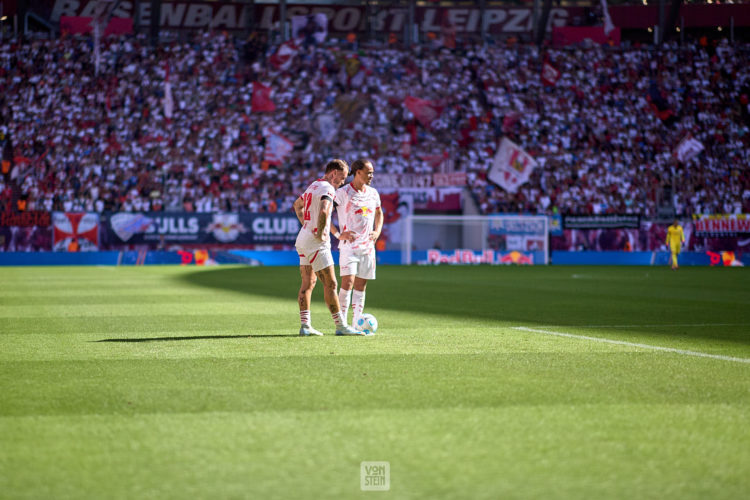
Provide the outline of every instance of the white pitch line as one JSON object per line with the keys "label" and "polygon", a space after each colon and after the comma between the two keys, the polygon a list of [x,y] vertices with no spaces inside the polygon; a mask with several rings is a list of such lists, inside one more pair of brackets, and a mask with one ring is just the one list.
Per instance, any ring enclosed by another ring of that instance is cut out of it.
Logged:
{"label": "white pitch line", "polygon": [[670,327],[699,327],[722,326],[748,326],[750,323],[702,323],[698,324],[641,324],[619,325],[550,325],[555,327],[578,328],[647,328]]}
{"label": "white pitch line", "polygon": [[750,358],[742,358],[685,350],[659,346],[615,340],[610,339],[580,335],[522,327],[510,327],[515,330],[577,339],[587,340],[605,343],[635,347],[698,357],[708,358],[734,362],[746,363],[750,363]]}

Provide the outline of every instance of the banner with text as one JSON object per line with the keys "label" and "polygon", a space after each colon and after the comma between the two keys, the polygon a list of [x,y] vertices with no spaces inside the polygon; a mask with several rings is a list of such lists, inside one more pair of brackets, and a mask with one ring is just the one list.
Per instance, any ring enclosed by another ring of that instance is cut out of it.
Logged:
{"label": "banner with text", "polygon": [[694,229],[697,237],[730,237],[750,233],[750,214],[697,214],[693,216]]}
{"label": "banner with text", "polygon": [[44,211],[28,211],[24,212],[4,211],[0,213],[0,251],[11,252],[16,251],[20,252],[49,251],[52,247],[51,233],[50,229],[51,223],[51,213]]}
{"label": "banner with text", "polygon": [[[224,30],[244,30],[251,12],[259,30],[269,31],[279,21],[282,8],[278,3],[249,3],[236,0],[231,2],[162,0],[160,4],[159,21],[161,29]],[[464,5],[452,7],[435,5],[431,2],[414,8],[414,21],[420,32],[441,33],[444,26],[448,26],[457,33],[480,33],[483,27],[488,34],[530,33],[533,29],[532,6],[506,6],[488,5],[482,17],[479,7]],[[380,5],[372,15],[368,14],[369,5],[363,3],[359,5],[303,4],[290,2],[285,5],[287,19],[323,13],[327,19],[327,31],[339,33],[364,32],[372,27],[377,33],[402,33],[409,21],[408,9],[400,5]],[[750,11],[745,4],[709,5],[681,5],[680,12],[685,28],[700,27],[730,26],[730,18],[735,27],[750,26]],[[613,24],[621,29],[644,29],[658,23],[658,5],[636,5],[610,6],[609,11]],[[35,0],[35,11],[54,23],[60,22],[62,16],[77,16],[90,17],[94,15],[98,0]],[[137,18],[142,26],[148,26],[152,17],[152,1],[122,1],[113,11],[114,18]],[[549,28],[572,26],[586,15],[588,7],[556,7],[549,9]],[[12,1],[5,9],[4,14],[11,16],[17,13]]]}
{"label": "banner with text", "polygon": [[261,213],[169,213],[165,212],[135,213],[120,212],[103,215],[103,241],[107,246],[127,244],[223,244],[260,245],[293,245],[300,227],[295,214]]}
{"label": "banner with text", "polygon": [[407,197],[411,198],[412,208],[423,212],[456,212],[461,210],[461,198],[462,188],[456,187],[444,187],[440,188],[377,188],[381,194],[388,194],[397,193],[402,197]]}
{"label": "banner with text", "polygon": [[453,172],[454,173],[398,174],[377,174],[373,181],[373,186],[379,190],[384,189],[413,188],[450,187],[454,187],[465,186],[467,181],[466,172]]}
{"label": "banner with text", "polygon": [[563,215],[563,225],[564,229],[593,229],[616,228],[629,228],[638,229],[640,226],[640,215],[634,214],[598,214],[594,215]]}
{"label": "banner with text", "polygon": [[500,265],[534,265],[535,262],[542,264],[545,260],[543,251],[531,251],[527,252],[517,251],[499,251],[491,250],[479,251],[468,249],[458,249],[450,251],[445,251],[438,249],[430,249],[426,251],[426,260],[416,260],[418,265],[437,265],[441,264],[456,265],[475,265],[479,264]]}

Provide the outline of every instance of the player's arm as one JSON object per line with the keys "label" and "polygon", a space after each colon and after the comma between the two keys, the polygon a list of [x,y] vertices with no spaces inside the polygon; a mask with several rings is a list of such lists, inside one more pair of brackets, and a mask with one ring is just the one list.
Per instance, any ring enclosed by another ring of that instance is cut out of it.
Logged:
{"label": "player's arm", "polygon": [[304,211],[304,202],[302,197],[298,197],[293,204],[293,208],[296,215],[301,225],[305,224],[304,223],[303,217]]}
{"label": "player's arm", "polygon": [[680,229],[680,234],[681,242],[684,243],[685,243],[685,240],[684,231],[682,227]]}
{"label": "player's arm", "polygon": [[339,231],[336,227],[332,221],[330,228],[330,233],[340,241],[353,241],[355,238],[355,234],[351,231]]}
{"label": "player's arm", "polygon": [[381,207],[376,207],[375,214],[373,230],[370,235],[371,241],[377,241],[381,233],[383,225],[384,220],[383,213]]}
{"label": "player's arm", "polygon": [[330,196],[322,196],[320,204],[320,210],[318,218],[316,231],[314,233],[315,237],[323,241],[326,237],[324,233],[325,228],[331,216],[332,208],[332,204]]}
{"label": "player's arm", "polygon": [[[330,227],[330,232],[335,238],[340,239],[341,235],[339,230],[338,229],[334,224],[332,220]],[[337,191],[334,199],[333,202],[333,209],[337,209],[339,205],[339,194]],[[338,214],[340,219],[341,213],[339,210]]]}
{"label": "player's arm", "polygon": [[340,233],[332,221],[330,228],[330,233],[335,237],[338,239],[340,237]]}
{"label": "player's arm", "polygon": [[[334,227],[332,223],[331,228],[332,234],[340,241],[346,241],[351,242],[356,239],[356,234],[351,231],[345,230],[334,232]],[[337,190],[334,200],[334,208],[338,208],[346,204],[346,198],[342,187],[341,189]],[[345,210],[338,209],[339,223],[342,229],[346,229],[346,214]]]}

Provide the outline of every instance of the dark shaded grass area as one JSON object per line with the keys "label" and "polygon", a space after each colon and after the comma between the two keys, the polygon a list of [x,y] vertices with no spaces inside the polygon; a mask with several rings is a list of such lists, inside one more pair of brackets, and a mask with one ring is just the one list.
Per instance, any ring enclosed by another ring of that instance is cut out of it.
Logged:
{"label": "dark shaded grass area", "polygon": [[[740,328],[711,327],[687,329],[679,333],[683,336],[750,344],[750,269],[684,268],[675,273],[665,268],[641,267],[453,267],[381,266],[378,270],[378,279],[370,282],[367,291],[367,307],[391,310],[537,325],[583,326],[592,325],[663,325],[712,323]],[[271,297],[295,299],[297,290],[291,286],[299,281],[297,268],[226,268],[190,273],[179,278],[191,285]],[[318,286],[313,300],[322,303],[322,294]],[[666,328],[664,334],[675,334]]]}

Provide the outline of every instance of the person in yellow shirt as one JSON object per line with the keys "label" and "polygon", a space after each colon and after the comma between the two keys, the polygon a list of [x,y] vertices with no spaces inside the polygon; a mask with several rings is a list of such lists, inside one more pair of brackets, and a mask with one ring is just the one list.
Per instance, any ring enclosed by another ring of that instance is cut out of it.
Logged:
{"label": "person in yellow shirt", "polygon": [[666,239],[666,244],[669,248],[671,253],[670,261],[672,270],[676,270],[678,267],[678,255],[681,250],[681,246],[685,241],[683,229],[679,224],[679,220],[675,219],[672,225],[668,227]]}

